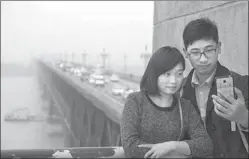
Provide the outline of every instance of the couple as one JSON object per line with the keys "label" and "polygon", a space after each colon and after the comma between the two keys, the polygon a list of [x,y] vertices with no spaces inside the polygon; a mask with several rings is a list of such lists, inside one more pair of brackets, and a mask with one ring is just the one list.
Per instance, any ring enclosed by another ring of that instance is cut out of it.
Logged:
{"label": "couple", "polygon": [[[123,110],[121,124],[121,139],[125,157],[140,158],[193,157],[208,157],[227,158],[231,157],[238,158],[248,158],[248,76],[242,76],[229,70],[218,62],[218,56],[221,52],[217,26],[211,21],[205,18],[201,18],[188,23],[183,32],[184,49],[185,57],[188,58],[193,67],[188,76],[184,79],[183,74],[185,67],[185,59],[178,49],[168,46],[160,48],[152,55],[141,81],[140,86],[140,91],[130,94],[127,99]],[[236,98],[232,97],[226,100],[217,96],[217,90],[214,78],[225,75],[232,75],[234,82],[235,92]],[[231,120],[237,124],[236,130],[231,130]]]}

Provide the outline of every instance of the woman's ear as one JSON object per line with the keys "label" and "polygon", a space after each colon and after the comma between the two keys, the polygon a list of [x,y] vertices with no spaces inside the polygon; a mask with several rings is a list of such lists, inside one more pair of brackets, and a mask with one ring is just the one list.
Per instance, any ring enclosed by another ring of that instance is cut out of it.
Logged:
{"label": "woman's ear", "polygon": [[183,51],[186,59],[187,57],[188,59],[188,54],[186,49],[184,48],[183,47]]}

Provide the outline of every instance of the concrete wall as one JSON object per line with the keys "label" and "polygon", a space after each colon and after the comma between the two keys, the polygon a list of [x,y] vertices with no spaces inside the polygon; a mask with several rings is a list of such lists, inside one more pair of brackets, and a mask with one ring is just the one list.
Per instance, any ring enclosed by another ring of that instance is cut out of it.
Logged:
{"label": "concrete wall", "polygon": [[[235,71],[241,74],[248,74],[248,1],[179,1],[181,2],[174,1],[155,1],[154,6],[154,23],[153,46],[153,52],[159,48],[163,46],[168,45],[174,46],[178,48],[182,51],[183,46],[182,33],[185,26],[188,22],[194,19],[201,17],[207,17],[216,22],[219,30],[219,34],[220,40],[222,44],[222,53],[219,58],[221,63],[226,66],[231,70]],[[187,69],[186,74],[192,68],[189,62],[187,62]]]}

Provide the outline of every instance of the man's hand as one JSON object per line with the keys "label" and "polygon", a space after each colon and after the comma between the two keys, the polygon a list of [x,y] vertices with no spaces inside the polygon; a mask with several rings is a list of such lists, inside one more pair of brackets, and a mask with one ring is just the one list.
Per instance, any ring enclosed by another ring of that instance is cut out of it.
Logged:
{"label": "man's hand", "polygon": [[238,97],[237,100],[233,97],[231,96],[227,98],[224,98],[228,101],[226,101],[220,97],[215,95],[212,95],[214,106],[215,104],[215,108],[214,109],[218,116],[222,117],[231,121],[233,121],[241,125],[245,128],[248,128],[248,110],[245,105],[245,101],[242,93],[239,89],[235,88],[235,93],[236,93]]}

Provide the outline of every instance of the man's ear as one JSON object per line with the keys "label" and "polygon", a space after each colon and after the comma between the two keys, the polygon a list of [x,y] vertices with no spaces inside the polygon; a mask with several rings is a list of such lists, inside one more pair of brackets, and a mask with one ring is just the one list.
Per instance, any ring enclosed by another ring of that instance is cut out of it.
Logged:
{"label": "man's ear", "polygon": [[217,53],[220,54],[221,54],[221,42],[219,40],[217,48]]}
{"label": "man's ear", "polygon": [[183,51],[185,55],[185,58],[188,58],[188,54],[185,48],[183,48]]}

